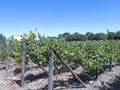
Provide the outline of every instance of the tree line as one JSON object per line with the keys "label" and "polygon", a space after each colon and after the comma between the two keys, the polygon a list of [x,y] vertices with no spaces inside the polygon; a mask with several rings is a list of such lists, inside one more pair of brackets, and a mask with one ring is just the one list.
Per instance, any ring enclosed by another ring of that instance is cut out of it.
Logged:
{"label": "tree line", "polygon": [[[60,34],[56,37],[53,38],[63,38],[67,41],[79,41],[94,40],[120,40],[120,31],[114,32],[110,32],[112,31],[107,30],[107,34],[101,32],[99,33],[88,32],[85,34],[81,34],[77,32],[76,32],[72,34],[71,34],[68,32],[66,32],[62,34]],[[0,43],[5,43],[6,39],[6,37],[2,34],[0,34],[0,40],[1,42]],[[43,38],[45,38],[44,35]],[[46,37],[49,38],[51,37]]]}
{"label": "tree line", "polygon": [[65,41],[80,41],[93,40],[120,40],[120,31],[114,32],[109,32],[107,29],[107,34],[103,33],[99,32],[101,33],[95,33],[95,34],[91,32],[87,32],[86,34],[80,34],[77,32],[76,32],[72,34],[71,34],[67,32],[63,33],[64,34],[60,34],[59,33],[58,38],[63,38],[67,40]]}

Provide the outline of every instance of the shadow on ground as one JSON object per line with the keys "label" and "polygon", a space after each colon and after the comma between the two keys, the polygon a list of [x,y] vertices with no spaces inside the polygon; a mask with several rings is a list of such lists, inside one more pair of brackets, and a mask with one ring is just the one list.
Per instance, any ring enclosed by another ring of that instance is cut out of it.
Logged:
{"label": "shadow on ground", "polygon": [[[28,82],[32,82],[37,80],[38,79],[44,78],[45,79],[49,76],[45,73],[40,73],[36,75],[32,74],[30,74],[25,77],[25,83]],[[20,86],[21,86],[21,80],[15,80],[16,83]]]}

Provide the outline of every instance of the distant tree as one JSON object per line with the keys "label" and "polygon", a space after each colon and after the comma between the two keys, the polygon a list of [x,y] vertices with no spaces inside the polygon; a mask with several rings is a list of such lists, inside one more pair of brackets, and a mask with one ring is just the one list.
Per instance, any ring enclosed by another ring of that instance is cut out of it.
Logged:
{"label": "distant tree", "polygon": [[70,35],[71,34],[67,32],[63,34],[62,33],[62,37],[66,37]]}
{"label": "distant tree", "polygon": [[119,39],[120,41],[120,31],[117,31],[115,34],[115,39]]}
{"label": "distant tree", "polygon": [[95,40],[106,40],[107,39],[107,35],[104,33],[96,33],[94,39]]}
{"label": "distant tree", "polygon": [[113,32],[108,32],[107,34],[107,38],[108,40],[115,39],[115,33]]}
{"label": "distant tree", "polygon": [[78,40],[83,41],[87,40],[86,37],[86,35],[80,34],[80,39]]}
{"label": "distant tree", "polygon": [[86,35],[80,34],[77,32],[76,32],[72,35],[71,39],[72,37],[72,41],[85,41],[86,39]]}
{"label": "distant tree", "polygon": [[62,34],[60,34],[59,33],[58,38],[65,38],[71,35],[69,34],[71,33],[66,32]]}
{"label": "distant tree", "polygon": [[62,38],[62,34],[60,34],[59,33],[58,38]]}
{"label": "distant tree", "polygon": [[81,38],[79,33],[77,32],[75,32],[72,36],[74,41],[79,41],[80,39]]}
{"label": "distant tree", "polygon": [[68,41],[73,41],[73,39],[72,35],[69,35],[65,37],[65,40]]}
{"label": "distant tree", "polygon": [[94,38],[94,33],[90,32],[87,32],[86,34],[86,38],[89,40],[93,40]]}

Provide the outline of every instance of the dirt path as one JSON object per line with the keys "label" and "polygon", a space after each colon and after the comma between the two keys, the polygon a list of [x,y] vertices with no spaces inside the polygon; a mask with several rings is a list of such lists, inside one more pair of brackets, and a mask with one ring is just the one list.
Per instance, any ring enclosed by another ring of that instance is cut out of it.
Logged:
{"label": "dirt path", "polygon": [[[27,81],[26,79],[26,83],[24,88],[22,88],[14,81],[12,80],[19,80],[20,78],[19,74],[18,76],[14,76],[13,74],[9,74],[9,78],[6,79],[5,74],[5,70],[0,70],[0,90],[43,90],[39,88],[41,88],[45,87],[47,84],[48,80],[44,74],[40,74],[44,72],[40,69],[35,69],[31,71],[27,71],[26,76],[28,76],[27,79],[32,81]],[[120,66],[117,66],[113,67],[111,72],[109,71],[105,71],[103,74],[99,75],[98,79],[95,81],[91,81],[87,84],[87,88],[75,88],[67,89],[71,87],[69,87],[66,89],[62,89],[65,90],[119,90],[120,86],[117,84],[116,84],[117,86],[114,85],[115,76],[118,75],[120,75]],[[66,80],[73,77],[72,76],[70,72],[66,72],[66,73],[59,74],[54,76],[54,80],[64,80],[68,81]],[[79,73],[77,72],[80,72],[81,68],[82,67],[80,67],[78,68],[73,72]],[[61,87],[57,86],[56,89],[56,90],[60,90]]]}

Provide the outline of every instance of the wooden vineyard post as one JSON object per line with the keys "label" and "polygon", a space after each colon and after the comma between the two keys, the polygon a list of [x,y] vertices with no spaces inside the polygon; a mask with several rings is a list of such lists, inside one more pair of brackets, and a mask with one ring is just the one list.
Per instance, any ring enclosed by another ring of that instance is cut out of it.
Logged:
{"label": "wooden vineyard post", "polygon": [[[110,59],[109,66],[110,72],[112,69],[112,61]],[[109,29],[107,29],[107,40],[110,36],[109,35]],[[113,39],[113,38],[112,37],[112,39]]]}
{"label": "wooden vineyard post", "polygon": [[23,38],[22,41],[22,55],[21,68],[21,87],[24,87],[24,76],[25,68],[24,70],[25,66],[25,38]]}
{"label": "wooden vineyard post", "polygon": [[[52,46],[51,46],[49,54],[50,55],[49,58],[49,71],[48,84],[48,90],[53,90],[53,65],[54,67],[53,62],[54,62],[53,57],[54,57],[53,54],[53,50]],[[53,42],[53,38],[50,38],[50,41]]]}
{"label": "wooden vineyard post", "polygon": [[109,66],[111,72],[112,70],[112,61],[110,59]]}
{"label": "wooden vineyard post", "polygon": [[2,41],[0,41],[0,52],[2,49]]}
{"label": "wooden vineyard post", "polygon": [[[2,39],[0,42],[0,54],[2,50]],[[2,58],[0,55],[0,60],[1,62]]]}
{"label": "wooden vineyard post", "polygon": [[72,70],[65,62],[59,54],[54,50],[54,52],[57,57],[66,67],[72,74],[85,88],[87,87],[83,81],[75,74]]}
{"label": "wooden vineyard post", "polygon": [[9,63],[10,55],[11,43],[9,40],[8,45],[8,52],[6,62],[6,78],[8,75]]}

